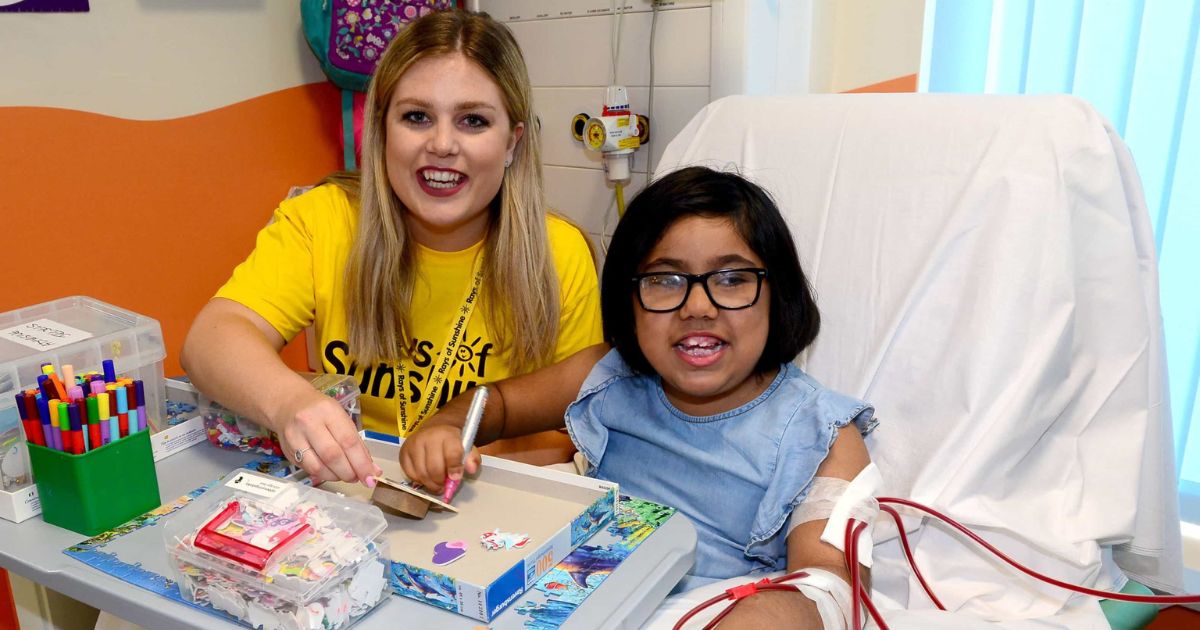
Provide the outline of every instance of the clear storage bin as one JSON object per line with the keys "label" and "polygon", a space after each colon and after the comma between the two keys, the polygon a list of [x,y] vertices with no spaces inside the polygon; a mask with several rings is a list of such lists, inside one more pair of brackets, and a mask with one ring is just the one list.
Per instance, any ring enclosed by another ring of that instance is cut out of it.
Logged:
{"label": "clear storage bin", "polygon": [[165,416],[165,395],[163,373],[165,350],[160,324],[154,319],[86,296],[72,296],[10,311],[0,314],[0,517],[17,522],[41,512],[30,471],[24,433],[16,403],[16,393],[37,388],[42,364],[49,362],[60,376],[69,364],[76,375],[102,371],[104,360],[112,360],[116,375],[142,381],[144,386],[147,427],[152,431],[158,431]]}
{"label": "clear storage bin", "polygon": [[163,524],[165,543],[174,577],[185,600],[229,614],[250,627],[338,630],[352,625],[377,606],[389,593],[386,555],[379,537],[386,527],[385,517],[377,507],[304,485],[238,469]]}
{"label": "clear storage bin", "polygon": [[[222,448],[267,454],[283,455],[277,434],[256,423],[225,408],[215,401],[200,395],[200,412],[202,416],[209,443]],[[358,385],[352,376],[335,374],[313,373],[301,373],[315,388],[340,403],[354,424],[356,431],[362,428]]]}

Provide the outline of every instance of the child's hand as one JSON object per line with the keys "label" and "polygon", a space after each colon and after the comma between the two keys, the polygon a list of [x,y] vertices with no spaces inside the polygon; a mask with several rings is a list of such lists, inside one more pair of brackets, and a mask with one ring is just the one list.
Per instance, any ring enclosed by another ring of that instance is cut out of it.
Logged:
{"label": "child's hand", "polygon": [[[447,475],[459,481],[464,473],[462,462],[462,431],[457,427],[446,425],[424,426],[406,439],[401,449],[400,460],[403,471],[410,480],[419,484],[433,493],[441,492]],[[472,448],[465,466],[465,473],[472,474],[476,472],[481,462],[481,456],[477,448]]]}

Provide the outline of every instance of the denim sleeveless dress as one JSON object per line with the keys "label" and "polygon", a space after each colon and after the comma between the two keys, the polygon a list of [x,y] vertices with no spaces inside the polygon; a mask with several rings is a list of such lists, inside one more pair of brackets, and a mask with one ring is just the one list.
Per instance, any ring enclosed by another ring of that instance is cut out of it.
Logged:
{"label": "denim sleeveless dress", "polygon": [[853,421],[864,435],[874,428],[873,406],[825,388],[794,365],[782,364],[778,375],[759,397],[740,407],[714,416],[696,417],[681,412],[668,401],[657,375],[636,375],[613,349],[594,367],[566,414],[566,425],[576,446],[589,462],[588,476],[619,483],[621,493],[676,507],[692,521],[699,535],[694,567],[675,589],[678,593],[722,579],[758,572],[787,569],[785,523],[793,508],[805,498],[819,465],[826,457],[838,429]]}

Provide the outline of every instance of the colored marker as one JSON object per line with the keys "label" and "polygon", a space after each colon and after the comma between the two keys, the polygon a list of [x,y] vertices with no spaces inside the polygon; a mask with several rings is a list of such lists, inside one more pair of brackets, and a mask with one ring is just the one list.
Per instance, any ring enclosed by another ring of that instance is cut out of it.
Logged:
{"label": "colored marker", "polygon": [[110,383],[116,381],[116,376],[114,362],[110,359],[106,359],[102,361],[102,366],[104,378],[104,381]]}
{"label": "colored marker", "polygon": [[54,369],[52,363],[47,362],[41,364],[40,367],[42,374],[48,375],[54,373]]}
{"label": "colored marker", "polygon": [[103,381],[96,377],[93,377],[89,384],[90,392],[95,395],[97,395],[105,391],[104,385]]}
{"label": "colored marker", "polygon": [[59,433],[58,437],[59,443],[58,450],[68,453],[76,453],[75,436],[71,429],[68,412],[60,406],[61,401],[57,400],[52,400],[49,404],[49,408],[52,424],[51,433]]}
{"label": "colored marker", "polygon": [[76,433],[78,444],[81,454],[88,452],[91,448],[88,431],[82,420],[78,403],[72,402],[63,404],[63,410],[59,413],[66,412],[72,431]]}
{"label": "colored marker", "polygon": [[83,442],[74,425],[70,423],[69,406],[69,401],[51,401],[51,413],[58,416],[60,451],[77,454],[82,453]]}
{"label": "colored marker", "polygon": [[89,440],[82,422],[78,405],[73,403],[69,403],[65,405],[64,414],[68,421],[74,436],[76,454],[85,454],[89,449]]}
{"label": "colored marker", "polygon": [[62,365],[63,379],[64,384],[70,389],[76,385],[75,375],[73,365],[69,364]]}
{"label": "colored marker", "polygon": [[36,403],[37,391],[35,390],[25,390],[25,404],[27,416],[30,420],[37,421],[38,419]]}
{"label": "colored marker", "polygon": [[[87,398],[84,404],[81,408],[81,415],[86,415],[90,440],[93,449],[98,448],[104,444],[102,432],[99,421],[98,402],[94,395]],[[82,413],[86,410],[86,414]]]}
{"label": "colored marker", "polygon": [[92,436],[91,427],[88,423],[88,402],[82,398],[75,398],[71,402],[78,408],[79,420],[79,431],[84,433],[84,444],[88,450],[96,449],[100,448],[100,441]]}
{"label": "colored marker", "polygon": [[27,440],[33,442],[32,438],[33,430],[26,403],[26,394],[20,391],[15,397],[18,411]]}
{"label": "colored marker", "polygon": [[48,376],[48,380],[50,381],[55,393],[55,398],[61,400],[65,400],[67,396],[67,391],[65,386],[55,373],[51,372]]}
{"label": "colored marker", "polygon": [[53,388],[53,384],[50,381],[48,376],[43,374],[37,377],[38,389],[44,399],[49,400],[56,397],[56,393]]}
{"label": "colored marker", "polygon": [[145,430],[149,421],[146,408],[146,399],[144,385],[143,381],[139,380],[133,382],[136,393],[136,404],[138,415],[138,424],[139,430]]}
{"label": "colored marker", "polygon": [[113,431],[117,419],[113,418],[109,423],[110,418],[109,411],[109,398],[108,394],[103,392],[96,394],[97,406],[99,413],[98,417],[101,427],[102,438],[103,444],[108,444],[116,438]]}
{"label": "colored marker", "polygon": [[119,433],[121,437],[127,437],[130,433],[127,399],[127,391],[125,387],[121,386],[116,386],[113,390],[115,394]]}
{"label": "colored marker", "polygon": [[62,430],[67,420],[64,415],[61,424],[59,419],[60,411],[58,404],[61,401],[55,400],[51,400],[48,405],[49,409],[49,426],[43,426],[43,430],[47,440],[47,445],[51,448],[62,451],[69,452],[70,448],[69,435],[66,441],[62,441]]}
{"label": "colored marker", "polygon": [[[474,444],[476,436],[484,411],[488,397],[488,389],[484,386],[479,386],[474,393],[467,415],[466,421],[462,430],[462,466],[465,467],[470,451]],[[442,500],[447,503],[452,499],[460,484],[461,480],[452,479],[447,475]]]}
{"label": "colored marker", "polygon": [[32,418],[31,427],[33,431],[33,435],[27,436],[33,444],[49,447],[42,427],[43,419],[48,423],[49,416],[48,399],[41,397],[35,398],[37,415]]}
{"label": "colored marker", "polygon": [[122,386],[126,392],[126,398],[128,406],[129,430],[131,434],[140,430],[138,424],[138,420],[141,414],[137,413],[136,390],[132,380],[128,379],[122,379]]}
{"label": "colored marker", "polygon": [[[59,400],[50,400],[48,405],[50,412],[49,420],[42,420],[42,431],[46,440],[46,445],[50,448],[66,452],[71,452],[71,433],[63,433],[71,427],[67,425],[67,413],[62,413],[60,418]],[[55,427],[55,420],[58,420],[58,426]]]}

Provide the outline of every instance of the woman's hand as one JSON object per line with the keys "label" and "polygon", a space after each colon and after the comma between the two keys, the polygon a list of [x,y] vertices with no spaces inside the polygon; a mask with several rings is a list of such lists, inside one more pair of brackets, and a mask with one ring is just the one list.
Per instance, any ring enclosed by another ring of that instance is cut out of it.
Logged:
{"label": "woman's hand", "polygon": [[[400,463],[407,477],[412,481],[421,485],[432,492],[441,492],[445,480],[448,475],[453,479],[460,481],[464,473],[461,429],[451,424],[433,424],[422,427],[406,439],[401,449]],[[477,448],[472,448],[465,465],[465,473],[474,474],[480,466],[481,456]]]}
{"label": "woman's hand", "polygon": [[287,458],[310,474],[314,484],[329,480],[358,481],[372,485],[367,478],[382,473],[371,458],[353,423],[339,403],[314,389],[311,384],[284,364],[278,353],[286,341],[273,326],[251,309],[231,300],[215,297],[200,311],[187,336],[181,357],[182,365],[198,389],[224,406],[273,430],[280,436],[282,449]]}
{"label": "woman's hand", "polygon": [[354,423],[339,403],[315,390],[310,388],[306,394],[291,399],[281,406],[273,423],[281,439],[281,446],[288,459],[305,470],[311,478],[314,486],[324,481],[339,480],[349,482],[358,481],[374,488],[374,478],[382,474],[382,470],[374,462]]}

